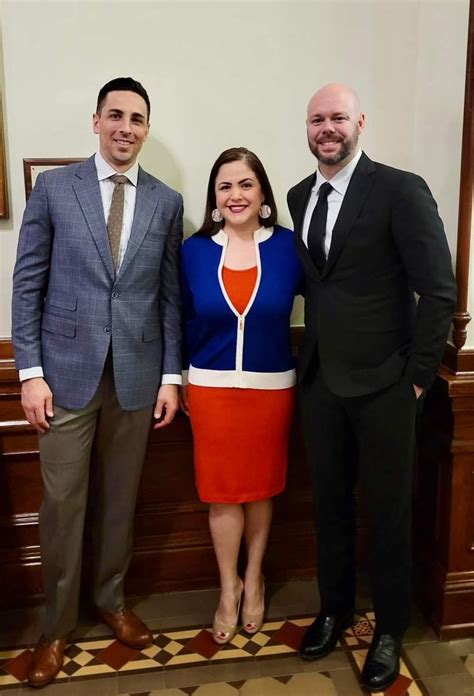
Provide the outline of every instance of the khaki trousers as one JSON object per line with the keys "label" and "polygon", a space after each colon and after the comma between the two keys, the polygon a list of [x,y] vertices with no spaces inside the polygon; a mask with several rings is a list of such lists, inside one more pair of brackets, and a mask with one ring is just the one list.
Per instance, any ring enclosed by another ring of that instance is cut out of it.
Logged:
{"label": "khaki trousers", "polygon": [[[96,394],[86,408],[70,410],[55,406],[50,430],[39,438],[41,467],[44,486],[44,496],[39,516],[41,550],[46,612],[44,634],[49,641],[66,635],[76,627],[79,600],[84,522],[89,490],[91,491],[93,515],[93,598],[97,606],[113,613],[123,608],[123,585],[132,550],[134,511],[152,413],[152,406],[138,411],[125,411],[121,408],[116,395],[111,364],[109,359]],[[91,453],[94,441],[93,464],[91,468]]]}

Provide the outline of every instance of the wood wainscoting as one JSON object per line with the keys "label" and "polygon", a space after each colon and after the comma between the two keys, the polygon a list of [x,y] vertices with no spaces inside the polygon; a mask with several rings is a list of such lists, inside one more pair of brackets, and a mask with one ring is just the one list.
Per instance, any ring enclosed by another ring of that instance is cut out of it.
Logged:
{"label": "wood wainscoting", "polygon": [[[218,586],[218,575],[207,522],[207,506],[200,503],[194,487],[192,441],[188,418],[179,412],[172,425],[164,430],[151,431],[136,510],[134,551],[127,579],[127,592],[133,594]],[[0,565],[0,605],[15,606],[38,601],[42,595],[41,564],[38,539],[38,514],[42,493],[36,433],[25,420],[20,403],[20,387],[13,361],[11,342],[0,340],[0,550],[2,561]],[[295,417],[291,438],[288,487],[285,493],[276,499],[274,519],[266,562],[265,572],[270,580],[315,576],[316,553],[310,485],[306,471],[299,423]],[[88,567],[87,538],[94,531],[86,524],[84,563],[86,576]],[[301,330],[294,329],[295,348],[301,337]]]}
{"label": "wood wainscoting", "polygon": [[[163,430],[151,431],[136,508],[134,550],[126,585],[127,593],[134,594],[212,587],[218,586],[218,574],[207,522],[207,507],[198,500],[194,485],[192,439],[188,418],[179,412],[171,426]],[[0,527],[1,581],[0,606],[23,605],[39,601],[42,596],[41,563],[38,536],[38,512],[42,495],[42,487],[36,434],[25,420],[20,403],[20,387],[14,366],[11,342],[0,340]],[[289,460],[288,483],[285,493],[275,499],[275,513],[265,563],[265,574],[270,581],[315,577],[316,550],[311,489],[305,463],[299,418],[295,415],[291,436]],[[358,555],[361,566],[366,563],[367,531],[365,516],[361,515],[358,521]],[[94,530],[86,523],[84,562],[84,574],[88,573],[88,538]],[[292,332],[294,351],[298,350],[302,336],[302,329],[296,326]]]}
{"label": "wood wainscoting", "polygon": [[[474,427],[474,377],[461,373],[456,375],[443,367],[427,398],[420,432],[415,481],[414,516],[416,587],[419,603],[440,635],[450,637],[474,634]],[[170,428],[151,432],[136,509],[134,553],[127,579],[127,593],[135,594],[218,586],[217,570],[207,523],[207,507],[199,502],[194,487],[191,431],[186,417],[179,412]],[[36,434],[25,421],[20,403],[20,390],[9,341],[0,341],[0,524],[1,582],[0,605],[11,606],[38,602],[42,596],[41,564],[38,540],[38,514],[42,493]],[[291,435],[288,484],[286,492],[276,499],[274,519],[264,571],[270,581],[315,576],[316,549],[310,485],[305,464],[299,419],[296,414]],[[361,569],[366,566],[367,530],[364,514],[358,518],[358,558]],[[94,529],[86,525],[84,564],[86,576],[88,564],[87,539]],[[295,352],[301,341],[302,329],[293,329]]]}
{"label": "wood wainscoting", "polygon": [[[443,366],[433,386],[427,395],[418,440],[418,452],[415,484],[416,488],[414,524],[415,540],[416,595],[420,605],[436,631],[442,638],[451,639],[474,635],[474,373],[459,371],[455,374]],[[449,347],[444,362],[452,364],[452,351]],[[471,356],[467,355],[462,359],[472,362]]]}

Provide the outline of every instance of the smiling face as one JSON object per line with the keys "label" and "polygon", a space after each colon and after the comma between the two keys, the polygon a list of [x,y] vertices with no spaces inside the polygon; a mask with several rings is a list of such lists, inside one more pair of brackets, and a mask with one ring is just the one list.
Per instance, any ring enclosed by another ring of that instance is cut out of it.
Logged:
{"label": "smiling face", "polygon": [[143,144],[146,140],[149,132],[148,113],[147,107],[143,98],[134,92],[128,91],[110,91],[98,114],[93,115],[93,132],[99,135],[99,149],[102,156],[117,172],[127,171],[135,162]]}
{"label": "smiling face", "polygon": [[215,181],[215,187],[216,205],[227,225],[233,228],[245,228],[254,231],[260,227],[259,216],[259,210],[264,201],[264,197],[260,183],[255,173],[243,159],[222,165],[219,169]]}
{"label": "smiling face", "polygon": [[310,149],[319,161],[321,171],[333,175],[347,164],[356,153],[358,144],[358,137],[364,128],[365,120],[364,114],[360,112],[357,95],[350,89],[342,85],[328,85],[317,92],[309,102],[307,118],[307,136]]}

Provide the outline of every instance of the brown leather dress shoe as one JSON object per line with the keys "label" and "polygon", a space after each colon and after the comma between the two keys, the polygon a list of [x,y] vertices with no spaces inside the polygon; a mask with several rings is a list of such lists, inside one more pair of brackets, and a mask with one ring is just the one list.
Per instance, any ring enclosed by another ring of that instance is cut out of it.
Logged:
{"label": "brown leather dress shoe", "polygon": [[64,654],[67,644],[67,638],[63,637],[50,642],[46,638],[42,637],[39,641],[34,651],[31,665],[28,671],[27,678],[30,685],[34,687],[41,687],[46,685],[54,679],[62,667],[64,658]]}
{"label": "brown leather dress shoe", "polygon": [[101,620],[111,629],[118,640],[132,648],[141,649],[151,645],[153,638],[152,634],[145,624],[130,610],[124,609],[116,613],[111,613],[99,608],[98,613]]}

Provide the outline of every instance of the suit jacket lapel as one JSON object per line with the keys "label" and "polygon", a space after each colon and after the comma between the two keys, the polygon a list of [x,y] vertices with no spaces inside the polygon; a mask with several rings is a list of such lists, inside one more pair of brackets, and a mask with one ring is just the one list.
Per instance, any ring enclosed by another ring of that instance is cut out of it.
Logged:
{"label": "suit jacket lapel", "polygon": [[332,269],[358,216],[371,187],[374,182],[375,164],[363,153],[355,169],[346,192],[335,224],[333,229],[330,249],[327,261],[321,276],[325,277]]}
{"label": "suit jacket lapel", "polygon": [[119,270],[118,277],[123,274],[138,250],[147,232],[156,209],[158,202],[155,189],[156,185],[153,179],[139,167],[134,217],[130,236],[124,258]]}
{"label": "suit jacket lapel", "polygon": [[76,176],[73,187],[86,220],[97,247],[99,254],[112,280],[115,276],[107,229],[104,216],[104,211],[95,164],[94,155],[76,168]]}
{"label": "suit jacket lapel", "polygon": [[310,256],[309,251],[302,238],[304,219],[307,205],[315,179],[315,173],[301,182],[297,195],[296,206],[296,218],[294,222],[296,231],[295,240],[303,262],[308,273],[312,275],[315,279],[319,279],[321,275]]}
{"label": "suit jacket lapel", "polygon": [[297,218],[295,221],[295,227],[297,232],[297,236],[301,239],[303,230],[304,217],[308,201],[311,194],[311,191],[315,181],[315,174],[311,175],[301,182],[297,194],[297,199],[296,203],[297,209]]}

